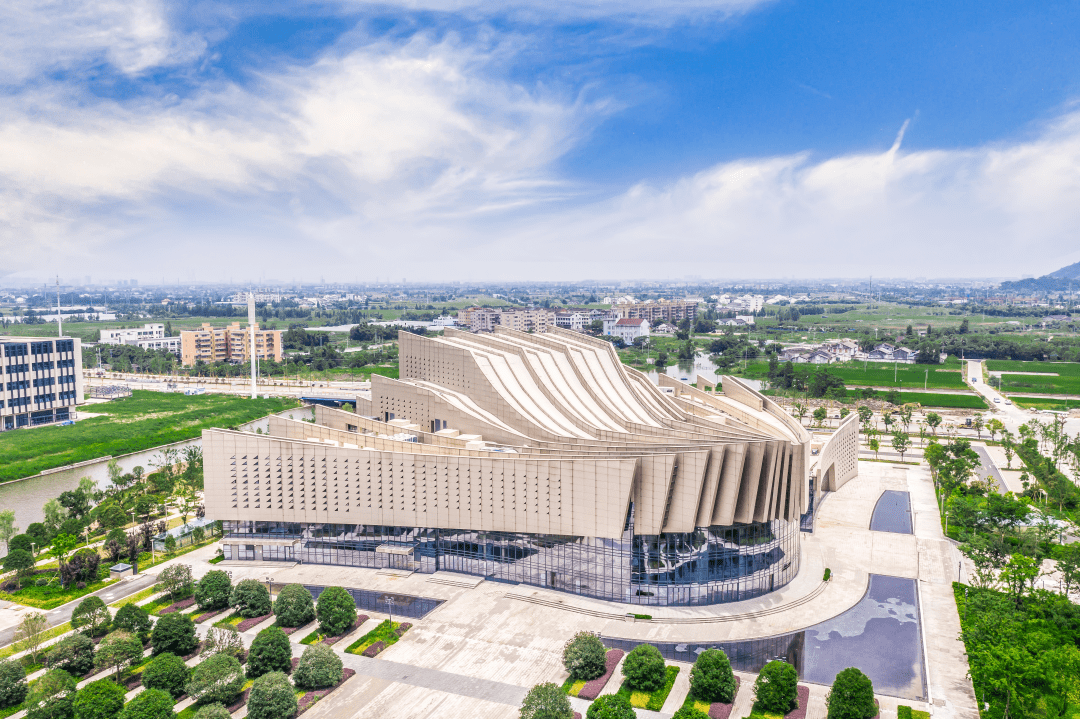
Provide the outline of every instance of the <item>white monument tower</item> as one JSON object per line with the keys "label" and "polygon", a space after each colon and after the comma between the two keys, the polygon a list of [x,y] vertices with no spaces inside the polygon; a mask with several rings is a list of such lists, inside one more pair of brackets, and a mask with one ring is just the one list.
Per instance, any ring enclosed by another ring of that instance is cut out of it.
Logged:
{"label": "white monument tower", "polygon": [[257,396],[256,379],[256,342],[255,335],[256,329],[255,302],[253,293],[249,292],[248,301],[248,313],[250,336],[251,385],[251,398],[255,400]]}

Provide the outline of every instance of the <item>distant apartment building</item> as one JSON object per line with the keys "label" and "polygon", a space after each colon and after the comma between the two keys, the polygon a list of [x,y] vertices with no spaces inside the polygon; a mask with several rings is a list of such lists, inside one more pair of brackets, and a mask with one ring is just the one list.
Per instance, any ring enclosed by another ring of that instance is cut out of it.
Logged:
{"label": "distant apartment building", "polygon": [[634,340],[640,337],[648,337],[650,333],[650,325],[648,321],[640,318],[610,318],[604,320],[604,327],[603,331],[605,335],[619,337],[626,344],[632,344]]}
{"label": "distant apartment building", "polygon": [[652,324],[663,322],[677,323],[687,318],[692,321],[696,318],[698,301],[676,300],[666,300],[662,299],[656,302],[646,302],[627,304],[617,304],[608,311],[608,317],[648,320]]}
{"label": "distant apartment building", "polygon": [[0,337],[0,427],[1,431],[70,420],[72,408],[82,401],[83,394],[81,340],[74,338]]}
{"label": "distant apartment building", "polygon": [[564,310],[555,312],[555,322],[556,326],[580,332],[588,328],[593,320],[593,316],[587,311],[574,311]]}
{"label": "distant apartment building", "polygon": [[[226,327],[214,327],[204,322],[201,329],[181,332],[181,358],[184,366],[193,366],[200,360],[205,363],[228,362],[235,363],[248,362],[250,358],[250,329],[237,321]],[[257,359],[269,359],[280,362],[283,358],[283,330],[255,330],[255,349]]]}
{"label": "distant apartment building", "polygon": [[542,308],[489,308],[473,307],[459,311],[458,322],[459,326],[468,326],[472,332],[492,332],[496,325],[523,332],[543,332],[557,324],[555,312]]}

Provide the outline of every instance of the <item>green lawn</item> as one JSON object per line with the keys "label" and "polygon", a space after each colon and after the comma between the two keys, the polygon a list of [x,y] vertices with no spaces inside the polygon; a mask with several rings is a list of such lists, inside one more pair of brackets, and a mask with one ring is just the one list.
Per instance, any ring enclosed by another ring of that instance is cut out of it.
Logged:
{"label": "green lawn", "polygon": [[25,585],[19,590],[13,593],[0,592],[0,599],[40,609],[50,610],[104,588],[111,583],[111,580],[105,579],[87,585],[84,589],[79,589],[73,585],[65,589],[60,588],[59,583],[45,586]]}
{"label": "green lawn", "polygon": [[109,605],[110,608],[118,609],[128,604],[137,603],[145,599],[162,590],[156,583],[132,595]]}
{"label": "green lawn", "polygon": [[235,629],[245,618],[235,611],[233,613],[215,622],[213,626],[220,627],[227,627]]}
{"label": "green lawn", "polygon": [[253,400],[241,397],[211,394],[191,396],[136,390],[133,396],[87,407],[84,411],[106,415],[78,421],[70,426],[50,426],[0,434],[0,481],[26,477],[48,469],[105,456],[117,456],[199,436],[204,428],[233,427],[298,405],[291,400],[277,398]]}
{"label": "green lawn", "polygon": [[916,364],[898,365],[894,368],[890,363],[871,363],[846,362],[824,366],[826,370],[831,374],[841,377],[847,385],[887,387],[904,387],[921,389],[925,386],[929,389],[966,389],[960,370],[943,369],[937,365],[920,365]]}
{"label": "green lawn", "polygon": [[1080,397],[1073,399],[1040,398],[1022,397],[1015,397],[1010,397],[1016,406],[1024,408],[1031,408],[1061,411],[1080,408]]}

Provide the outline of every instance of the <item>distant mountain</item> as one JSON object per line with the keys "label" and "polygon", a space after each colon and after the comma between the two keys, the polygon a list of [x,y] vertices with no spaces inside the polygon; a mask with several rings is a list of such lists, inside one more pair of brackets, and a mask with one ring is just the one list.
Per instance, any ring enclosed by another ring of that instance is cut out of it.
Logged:
{"label": "distant mountain", "polygon": [[1005,291],[1026,292],[1033,292],[1037,293],[1067,291],[1074,288],[1080,288],[1080,262],[1078,262],[1038,278],[1030,278],[1017,281],[1007,281],[1001,283],[1000,288]]}
{"label": "distant mountain", "polygon": [[1080,262],[1078,262],[1046,275],[1045,278],[1066,279],[1080,279]]}

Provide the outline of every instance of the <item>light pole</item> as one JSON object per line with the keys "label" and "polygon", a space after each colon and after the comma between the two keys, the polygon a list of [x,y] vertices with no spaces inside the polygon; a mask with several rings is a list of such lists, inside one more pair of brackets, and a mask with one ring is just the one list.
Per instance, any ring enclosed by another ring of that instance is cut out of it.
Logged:
{"label": "light pole", "polygon": [[388,597],[387,600],[389,619],[391,628],[393,623],[392,616],[392,611],[395,601],[393,597]]}
{"label": "light pole", "polygon": [[269,591],[272,598],[273,592],[273,586],[274,580],[273,578],[268,576],[265,579],[269,586]]}

